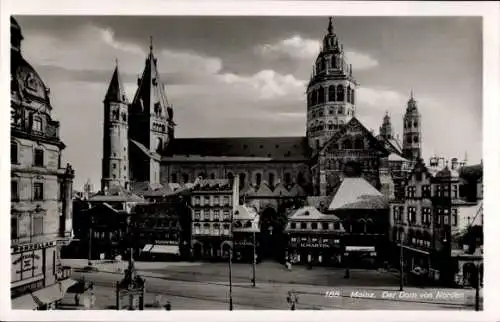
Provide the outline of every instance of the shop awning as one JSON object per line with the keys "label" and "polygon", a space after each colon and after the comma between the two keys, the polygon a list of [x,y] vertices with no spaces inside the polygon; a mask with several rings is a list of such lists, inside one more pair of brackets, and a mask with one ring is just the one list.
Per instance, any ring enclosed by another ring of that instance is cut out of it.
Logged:
{"label": "shop awning", "polygon": [[15,298],[11,300],[11,306],[12,310],[35,310],[38,306],[33,297],[31,294],[27,294],[22,296]]}
{"label": "shop awning", "polygon": [[33,292],[33,296],[36,302],[43,304],[49,304],[54,302],[63,298],[68,288],[77,283],[75,280],[70,279],[66,279],[43,289]]}
{"label": "shop awning", "polygon": [[430,254],[429,252],[414,248],[408,246],[404,246],[403,244],[403,248],[408,250],[420,253],[427,255],[431,255]]}
{"label": "shop awning", "polygon": [[179,250],[179,246],[171,245],[154,245],[150,251],[152,253],[172,254],[178,255],[180,253]]}
{"label": "shop awning", "polygon": [[375,252],[375,247],[373,246],[346,246],[346,252]]}
{"label": "shop awning", "polygon": [[144,252],[150,252],[153,247],[153,245],[151,244],[146,244],[142,250]]}

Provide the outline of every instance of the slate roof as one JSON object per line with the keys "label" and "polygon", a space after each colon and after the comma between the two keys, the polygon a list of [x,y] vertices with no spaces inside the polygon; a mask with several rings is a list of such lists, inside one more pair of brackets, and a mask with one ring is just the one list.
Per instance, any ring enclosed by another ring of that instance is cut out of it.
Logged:
{"label": "slate roof", "polygon": [[118,65],[116,65],[115,69],[112,76],[107,92],[105,96],[105,100],[109,102],[119,102],[128,103],[127,98],[125,93],[125,89],[122,83],[118,68]]}
{"label": "slate roof", "polygon": [[114,186],[110,187],[106,193],[101,191],[89,197],[89,202],[144,202],[145,200],[141,197],[127,190],[120,186]]}
{"label": "slate roof", "polygon": [[[222,137],[218,138],[175,138],[171,143],[167,153],[170,157],[165,158],[173,161],[177,160],[182,161],[197,157],[200,161],[204,158],[209,160],[211,159],[206,157],[220,157],[219,161],[231,161],[231,158],[243,158],[242,160],[236,159],[234,161],[244,161],[244,158],[261,158],[261,161],[282,160],[291,160],[304,161],[309,160],[310,153],[307,138],[305,137],[239,137],[225,138]],[[254,161],[260,159],[248,159]]]}
{"label": "slate roof", "polygon": [[142,152],[147,156],[150,158],[152,158],[157,161],[160,161],[161,157],[157,152],[149,151],[149,149],[147,148],[141,143],[137,141],[130,139],[129,141],[135,146]]}
{"label": "slate roof", "polygon": [[306,206],[298,209],[292,210],[292,211],[289,216],[290,221],[291,220],[306,220],[310,221],[323,220],[327,220],[331,221],[340,220],[337,216],[333,215],[327,215],[322,213],[314,207],[312,206]]}
{"label": "slate roof", "polygon": [[323,208],[327,208],[330,203],[332,198],[331,196],[310,196],[308,197],[307,198],[307,204],[310,206],[312,206],[320,210]]}
{"label": "slate roof", "polygon": [[327,210],[350,209],[383,209],[388,208],[388,202],[381,192],[380,192],[367,181],[363,178],[356,177],[356,178],[345,177],[343,180],[335,194]]}
{"label": "slate roof", "polygon": [[460,168],[459,171],[460,177],[467,181],[468,182],[477,182],[482,179],[483,175],[483,165],[481,164],[477,164],[475,165],[465,166]]}

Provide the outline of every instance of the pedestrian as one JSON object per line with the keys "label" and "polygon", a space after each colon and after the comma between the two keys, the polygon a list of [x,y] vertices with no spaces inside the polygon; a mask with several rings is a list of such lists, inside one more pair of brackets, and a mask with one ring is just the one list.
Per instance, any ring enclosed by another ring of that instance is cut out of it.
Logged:
{"label": "pedestrian", "polygon": [[80,300],[80,295],[79,293],[75,293],[74,299],[75,303],[75,307],[76,305],[78,308]]}
{"label": "pedestrian", "polygon": [[96,297],[94,292],[92,290],[91,295],[91,301],[90,305],[91,303],[91,307],[92,309],[95,305],[96,301]]}
{"label": "pedestrian", "polygon": [[165,310],[170,311],[171,309],[171,305],[170,301],[167,301],[165,306]]}
{"label": "pedestrian", "polygon": [[154,306],[158,308],[162,307],[161,306],[162,296],[163,295],[159,294],[157,296],[156,294]]}

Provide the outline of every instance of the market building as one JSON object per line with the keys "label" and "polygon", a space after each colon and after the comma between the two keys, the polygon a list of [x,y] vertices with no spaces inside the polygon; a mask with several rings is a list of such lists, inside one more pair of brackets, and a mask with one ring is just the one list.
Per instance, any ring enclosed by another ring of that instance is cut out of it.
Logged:
{"label": "market building", "polygon": [[336,215],[327,215],[322,213],[314,207],[310,206],[306,206],[291,211],[288,218],[288,224],[286,230],[288,237],[287,259],[292,263],[297,263],[315,265],[340,265],[342,260],[342,255],[344,251],[343,239],[344,229],[341,221]]}

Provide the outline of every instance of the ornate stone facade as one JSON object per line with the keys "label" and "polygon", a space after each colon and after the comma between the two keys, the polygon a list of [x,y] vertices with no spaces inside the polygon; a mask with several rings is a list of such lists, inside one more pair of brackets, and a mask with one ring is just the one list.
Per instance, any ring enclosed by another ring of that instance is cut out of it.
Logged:
{"label": "ornate stone facade", "polygon": [[52,108],[49,89],[35,70],[23,57],[21,51],[21,42],[23,38],[19,24],[11,16],[11,293],[14,309],[40,309],[52,307],[58,295],[51,299],[44,296],[44,288],[52,287],[65,290],[68,272],[62,269],[60,258],[60,248],[72,239],[72,187],[74,172],[70,165],[61,166],[61,154],[65,146],[59,137],[59,122],[52,119]]}

